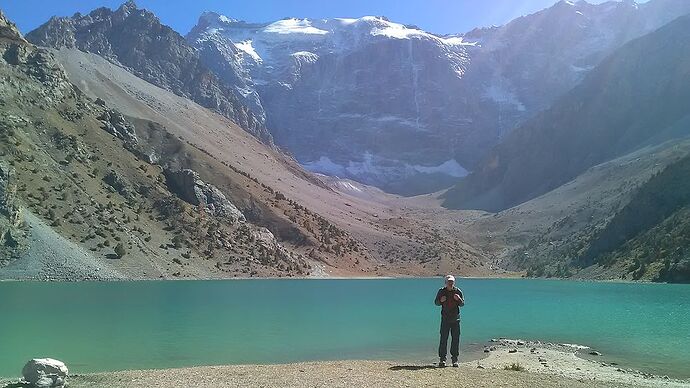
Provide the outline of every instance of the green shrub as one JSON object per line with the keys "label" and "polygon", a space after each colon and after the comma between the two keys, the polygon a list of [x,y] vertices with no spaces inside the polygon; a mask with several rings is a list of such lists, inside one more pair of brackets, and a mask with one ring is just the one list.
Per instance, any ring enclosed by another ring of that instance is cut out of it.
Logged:
{"label": "green shrub", "polygon": [[513,363],[510,365],[506,365],[504,368],[504,370],[518,371],[519,372],[525,371],[525,369],[521,364],[517,363]]}

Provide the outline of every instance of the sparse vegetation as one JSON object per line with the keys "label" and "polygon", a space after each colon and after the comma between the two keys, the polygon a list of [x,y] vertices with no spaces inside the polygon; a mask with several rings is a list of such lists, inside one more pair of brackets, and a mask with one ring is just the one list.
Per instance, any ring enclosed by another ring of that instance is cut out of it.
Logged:
{"label": "sparse vegetation", "polygon": [[522,372],[526,370],[520,363],[512,363],[512,364],[504,366],[504,370]]}

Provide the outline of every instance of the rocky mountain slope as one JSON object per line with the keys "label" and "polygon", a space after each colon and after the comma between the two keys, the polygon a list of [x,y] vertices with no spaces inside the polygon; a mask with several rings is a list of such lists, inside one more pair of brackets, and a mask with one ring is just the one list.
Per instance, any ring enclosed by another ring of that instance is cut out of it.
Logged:
{"label": "rocky mountain slope", "polygon": [[[388,191],[413,193],[420,188],[411,187],[407,179],[420,174],[457,177],[465,175],[462,163],[469,163],[469,158],[456,162],[452,145],[456,141],[446,138],[456,131],[455,138],[468,137],[470,133],[456,127],[468,117],[467,107],[457,107],[457,92],[468,61],[465,45],[460,37],[443,38],[377,17],[326,20],[286,19],[271,23],[253,24],[235,20],[213,13],[206,13],[186,38],[202,52],[202,57],[211,67],[220,69],[230,63],[243,71],[243,77],[258,92],[277,143],[286,148],[311,170],[379,185]],[[237,71],[225,71],[229,78],[234,79]]]}
{"label": "rocky mountain slope", "polygon": [[124,66],[141,78],[181,96],[188,98],[229,118],[249,132],[270,143],[271,137],[265,126],[265,117],[261,110],[250,110],[243,101],[233,84],[229,85],[223,82],[209,69],[202,63],[196,50],[189,46],[183,37],[167,26],[161,24],[158,18],[150,12],[139,8],[130,0],[114,11],[107,8],[99,8],[86,15],[76,14],[72,17],[55,17],[27,35],[27,39],[36,45],[56,48],[67,47],[95,53]]}
{"label": "rocky mountain slope", "polygon": [[688,217],[690,210],[690,184],[687,179],[690,175],[690,157],[685,157],[670,165],[653,177],[638,191],[628,204],[600,231],[596,235],[588,249],[581,254],[576,263],[585,266],[595,263],[606,266],[613,266],[622,261],[629,265],[635,279],[645,278],[659,281],[690,282],[690,224]]}
{"label": "rocky mountain slope", "polygon": [[[26,42],[9,21],[0,17],[0,105],[0,278],[22,279],[215,278],[242,276],[434,275],[447,272],[484,276],[522,273],[535,276],[687,282],[685,174],[690,144],[676,140],[688,134],[684,103],[688,97],[687,51],[690,17],[681,18],[642,38],[625,42],[684,11],[687,2],[653,0],[643,6],[629,2],[598,5],[562,3],[499,28],[474,31],[462,37],[440,37],[380,18],[317,20],[286,19],[275,23],[249,24],[206,13],[188,37],[194,48],[130,1],[115,11],[104,9],[46,24],[39,30],[55,50],[38,48]],[[270,125],[272,111],[301,126],[276,128],[278,143],[291,142],[310,158],[295,157],[310,169],[371,182],[406,195],[438,187],[465,173],[451,136],[461,134],[448,124],[442,135],[435,123],[466,119],[466,113],[480,115],[465,132],[477,160],[501,137],[503,141],[477,171],[444,196],[446,206],[500,211],[496,213],[440,209],[435,195],[404,199],[347,179],[309,174],[294,159],[258,141],[232,121],[187,99],[194,96],[169,84],[181,73],[167,65],[166,55],[183,50],[183,58],[226,89],[221,93],[266,114]],[[174,43],[161,53],[147,46],[162,36]],[[323,127],[309,129],[311,115],[323,115]],[[508,135],[502,123],[525,122]],[[518,50],[517,37],[538,42]],[[150,67],[164,76],[151,78],[139,68]],[[573,15],[585,16],[596,13],[597,17],[570,23]],[[134,37],[119,29],[137,23]],[[553,99],[557,101],[549,110],[530,118]],[[494,140],[485,140],[484,124],[492,129]],[[543,34],[555,37],[548,43],[538,39]],[[542,96],[534,92],[532,83],[545,91]],[[123,42],[144,47],[139,53]],[[570,93],[557,97],[582,79]],[[93,41],[87,28],[96,28]],[[605,53],[624,45],[605,59]]]}
{"label": "rocky mountain slope", "polygon": [[599,4],[560,2],[546,10],[520,18],[502,27],[475,30],[461,36],[436,36],[412,26],[404,26],[379,17],[319,20],[291,18],[269,23],[249,23],[213,13],[205,13],[186,38],[200,51],[202,60],[229,82],[238,82],[265,110],[276,141],[291,152],[310,170],[352,179],[380,187],[390,192],[413,194],[437,190],[474,169],[492,147],[515,126],[551,105],[556,99],[576,85],[607,55],[629,40],[640,36],[690,11],[690,3],[681,1],[653,0],[640,5],[630,1]]}
{"label": "rocky mountain slope", "polygon": [[[573,180],[539,197],[498,213],[481,215],[474,220],[451,224],[456,229],[464,231],[460,237],[473,246],[483,247],[493,258],[492,265],[514,271],[526,271],[526,275],[533,277],[573,277],[583,279],[614,279],[662,281],[683,281],[684,252],[688,246],[682,235],[685,222],[678,217],[683,214],[685,192],[678,189],[684,186],[687,160],[690,155],[690,140],[680,141],[670,141],[658,146],[645,148],[619,158],[592,167]],[[644,246],[640,241],[656,241]],[[667,261],[669,270],[662,274]],[[667,236],[663,231],[676,230]],[[454,216],[445,215],[436,218],[449,218]],[[677,238],[669,238],[674,232]]]}
{"label": "rocky mountain slope", "polygon": [[173,135],[162,125],[153,121],[124,115],[103,100],[90,98],[72,83],[52,52],[27,43],[8,20],[0,13],[0,83],[2,111],[0,115],[1,142],[0,207],[3,254],[0,264],[0,278],[66,280],[128,278],[209,278],[243,276],[306,276],[330,268],[342,267],[344,272],[368,270],[369,260],[364,248],[341,229],[270,187],[260,183],[248,173],[214,158],[209,153]]}
{"label": "rocky mountain slope", "polygon": [[485,95],[500,101],[498,114],[505,116],[501,123],[501,134],[506,134],[515,124],[529,115],[521,115],[517,121],[508,119],[516,112],[510,105],[517,105],[518,111],[522,108],[527,112],[536,113],[547,108],[562,95],[576,85],[609,54],[627,42],[653,31],[680,16],[690,13],[690,3],[682,0],[653,0],[640,4],[633,1],[610,1],[599,4],[591,4],[586,1],[569,1],[561,0],[551,7],[527,16],[520,17],[503,26],[474,29],[463,36],[466,41],[477,42],[477,49],[471,50],[472,61],[467,73],[468,82],[486,85]]}
{"label": "rocky mountain slope", "polygon": [[430,226],[417,229],[418,223],[399,214],[396,198],[371,190],[378,200],[330,188],[340,186],[365,192],[355,185],[341,186],[337,180],[324,181],[302,170],[295,161],[262,143],[229,120],[190,101],[151,84],[102,57],[74,49],[48,50],[28,44],[8,21],[9,29],[3,33],[0,73],[3,109],[0,118],[3,140],[0,149],[2,157],[2,211],[3,251],[0,278],[66,280],[91,279],[211,278],[266,276],[344,276],[401,273],[424,275],[440,273],[450,267],[479,274],[486,271],[473,248],[448,239]]}
{"label": "rocky mountain slope", "polygon": [[487,158],[483,165],[446,194],[445,206],[457,208],[474,208],[492,210],[502,210],[543,194],[567,182],[592,166],[628,153],[641,147],[690,134],[690,122],[685,102],[690,98],[690,78],[687,67],[690,32],[690,16],[684,16],[655,31],[623,46],[588,74],[585,80],[551,107],[512,132]]}
{"label": "rocky mountain slope", "polygon": [[[487,274],[481,252],[440,232],[433,225],[407,216],[401,209],[406,206],[403,200],[376,190],[331,178],[324,180],[307,173],[293,160],[278,152],[268,149],[254,138],[227,121],[188,101],[147,83],[98,56],[74,50],[64,49],[55,53],[73,81],[95,98],[100,97],[107,100],[126,115],[160,123],[173,135],[217,161],[209,165],[200,162],[192,168],[202,174],[204,180],[223,188],[225,192],[245,215],[262,215],[260,223],[273,232],[279,240],[301,241],[301,234],[321,236],[314,226],[326,222],[361,244],[356,254],[343,252],[336,254],[339,244],[329,237],[330,244],[323,244],[310,240],[299,248],[316,261],[315,265],[323,275],[352,275],[397,273],[423,275],[440,273],[450,269],[462,268],[465,273]],[[322,217],[324,221],[304,221],[294,213],[296,204]],[[228,185],[226,175],[243,183]],[[223,167],[234,167],[229,171]],[[247,180],[246,173],[253,179]],[[315,237],[318,242],[323,237]]]}

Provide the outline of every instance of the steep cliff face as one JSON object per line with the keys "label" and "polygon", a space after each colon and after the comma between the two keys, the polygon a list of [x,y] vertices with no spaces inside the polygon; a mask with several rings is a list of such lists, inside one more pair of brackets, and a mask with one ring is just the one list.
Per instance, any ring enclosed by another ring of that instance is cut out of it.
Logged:
{"label": "steep cliff face", "polygon": [[[626,42],[649,32],[690,11],[690,4],[686,4],[685,10],[677,9],[665,17],[652,15],[643,7],[631,1],[591,4],[584,1],[560,1],[553,6],[537,13],[518,18],[501,27],[474,29],[463,36],[467,40],[476,41],[481,48],[472,52],[472,64],[468,72],[468,82],[481,84],[484,96],[494,100],[509,114],[515,114],[515,108],[530,112],[537,112],[547,108],[561,95],[575,86],[604,58]],[[507,120],[502,125],[502,133],[507,133],[515,124],[516,120]],[[530,117],[528,113],[518,118]]]}
{"label": "steep cliff face", "polygon": [[489,151],[514,128],[543,110],[576,85],[609,54],[630,40],[647,33],[690,11],[690,3],[673,0],[654,0],[640,5],[631,1],[596,4],[562,1],[550,8],[515,20],[504,26],[475,30],[463,35],[441,37],[378,17],[318,20],[290,18],[270,23],[247,23],[214,13],[205,13],[186,39],[200,51],[203,62],[241,89],[251,105],[262,107],[278,144],[291,151],[304,166],[315,171],[353,179],[399,193],[412,194],[436,190],[476,169]]}
{"label": "steep cliff face", "polygon": [[86,15],[76,14],[70,18],[55,17],[27,35],[27,39],[36,45],[57,48],[65,47],[95,53],[124,66],[138,76],[156,85],[171,91],[176,94],[190,99],[231,119],[244,129],[267,142],[271,143],[271,137],[266,128],[262,110],[255,113],[246,106],[233,88],[220,80],[209,68],[202,63],[196,50],[186,43],[185,39],[169,27],[161,24],[158,18],[150,12],[137,8],[134,2],[130,0],[114,11],[107,8],[99,8]]}
{"label": "steep cliff face", "polygon": [[258,93],[276,142],[291,151],[309,170],[351,178],[407,194],[423,191],[417,178],[436,175],[441,178],[431,190],[467,173],[462,165],[471,163],[473,155],[456,155],[454,145],[462,139],[476,147],[483,141],[472,137],[467,119],[471,108],[456,99],[463,89],[461,82],[468,60],[465,41],[458,37],[443,38],[377,17],[320,20],[286,19],[272,23],[254,24],[233,20],[219,14],[205,13],[187,38],[200,50],[203,59],[230,79],[243,78],[247,86]]}

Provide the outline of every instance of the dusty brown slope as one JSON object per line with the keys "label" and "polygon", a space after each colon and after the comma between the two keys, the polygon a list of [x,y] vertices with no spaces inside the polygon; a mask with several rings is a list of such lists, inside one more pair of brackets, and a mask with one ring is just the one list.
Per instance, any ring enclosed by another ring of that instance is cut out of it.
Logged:
{"label": "dusty brown slope", "polygon": [[[374,195],[364,196],[317,178],[305,172],[291,158],[269,149],[228,120],[197,105],[147,83],[98,56],[73,50],[63,50],[55,53],[73,82],[92,97],[99,97],[128,116],[137,124],[137,132],[151,123],[157,123],[179,140],[194,157],[188,159],[188,166],[198,171],[203,179],[221,188],[250,218],[256,209],[259,215],[255,223],[268,227],[277,237],[308,258],[314,267],[311,275],[345,275],[402,274],[429,275],[453,270],[473,274],[485,274],[480,253],[465,244],[446,238],[426,222],[405,216],[401,208],[401,199],[378,192]],[[295,213],[309,214],[308,219]]]}
{"label": "dusty brown slope", "polygon": [[[450,272],[472,275],[505,276],[543,263],[548,272],[543,275],[559,276],[568,252],[578,246],[596,226],[604,225],[635,189],[666,163],[688,150],[683,146],[648,149],[596,167],[562,187],[523,205],[494,215],[481,212],[449,211],[441,208],[428,196],[410,199],[403,199],[354,184],[307,174],[291,159],[267,148],[225,119],[194,104],[148,84],[97,56],[64,49],[57,54],[74,83],[91,95],[100,97],[130,116],[139,129],[157,123],[172,134],[184,149],[179,155],[185,155],[186,166],[199,172],[203,179],[218,186],[251,218],[260,225],[268,227],[279,239],[307,258],[313,266],[312,275],[356,275],[395,274],[428,275]],[[317,225],[320,216],[335,227],[332,234],[344,236],[345,244],[331,242]],[[618,272],[589,269],[577,275],[584,277],[618,277]],[[358,248],[342,253],[347,243]],[[207,277],[202,274],[189,274],[195,277]],[[255,272],[259,277],[267,273]]]}
{"label": "dusty brown slope", "polygon": [[[11,171],[7,193],[12,193],[23,214],[19,221],[19,233],[3,239],[4,245],[17,245],[10,258],[3,256],[2,278],[56,279],[65,280],[115,278],[210,277],[265,275],[277,276],[306,275],[314,269],[307,259],[297,251],[278,244],[271,234],[256,223],[225,217],[185,202],[172,190],[160,165],[145,163],[137,152],[141,146],[133,127],[118,113],[87,97],[71,83],[50,52],[35,47],[18,38],[0,41],[3,59],[0,64],[2,98],[0,157],[5,170]],[[186,157],[196,161],[192,150],[181,149]]]}

